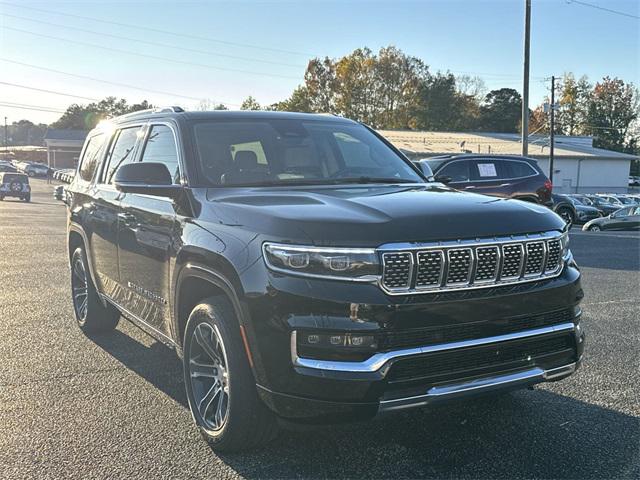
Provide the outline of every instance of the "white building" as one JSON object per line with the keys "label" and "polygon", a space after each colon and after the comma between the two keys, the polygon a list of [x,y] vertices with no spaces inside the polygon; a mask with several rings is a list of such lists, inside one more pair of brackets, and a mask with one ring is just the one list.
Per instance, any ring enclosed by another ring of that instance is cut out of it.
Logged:
{"label": "white building", "polygon": [[[628,189],[628,180],[631,161],[639,157],[593,147],[593,136],[568,136],[556,135],[555,140],[554,171],[553,177],[554,191],[558,193],[594,193],[599,192],[626,193]],[[409,151],[411,157],[418,158],[465,153],[520,155],[522,150],[519,134],[438,132],[398,131],[382,130],[381,133],[398,148]],[[549,175],[549,138],[545,136],[532,136],[529,145],[529,157],[536,159],[545,173]]]}

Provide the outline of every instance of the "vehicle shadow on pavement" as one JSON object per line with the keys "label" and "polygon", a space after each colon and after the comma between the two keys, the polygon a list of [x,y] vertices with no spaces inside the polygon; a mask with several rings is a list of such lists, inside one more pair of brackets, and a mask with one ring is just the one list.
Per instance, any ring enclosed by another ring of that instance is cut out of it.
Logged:
{"label": "vehicle shadow on pavement", "polygon": [[127,334],[117,330],[108,333],[91,335],[91,340],[125,366],[143,378],[158,389],[173,399],[185,408],[189,408],[184,387],[182,365],[180,360],[173,351],[160,342],[155,341],[148,347]]}
{"label": "vehicle shadow on pavement", "polygon": [[[639,478],[638,440],[640,436],[640,418],[588,403],[540,388],[525,390],[389,415],[371,422],[285,430],[269,445],[261,450],[235,454],[212,452],[216,456],[242,476],[248,478],[497,478]],[[181,362],[171,350],[158,341],[147,346],[125,333],[117,331],[91,337],[95,343],[127,367],[173,399],[184,408],[188,408],[183,384]]]}
{"label": "vehicle shadow on pavement", "polygon": [[638,456],[638,439],[640,435],[640,419],[541,389],[515,392],[497,397],[487,397],[446,406],[400,413],[369,423],[344,425],[301,432],[284,432],[267,449],[249,454],[216,454],[228,465],[245,478],[498,478],[637,478],[640,471]]}

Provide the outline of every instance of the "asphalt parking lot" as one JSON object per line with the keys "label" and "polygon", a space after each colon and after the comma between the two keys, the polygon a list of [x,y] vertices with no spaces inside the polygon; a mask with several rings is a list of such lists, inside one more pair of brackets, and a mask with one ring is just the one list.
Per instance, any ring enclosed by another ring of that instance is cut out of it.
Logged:
{"label": "asphalt parking lot", "polygon": [[309,478],[640,478],[640,235],[628,232],[591,234],[577,231],[571,237],[571,249],[582,268],[585,293],[583,323],[589,338],[583,368],[569,379],[530,390],[443,407],[396,414],[370,423],[330,427],[308,431],[286,432],[264,450],[247,454],[219,455],[210,450],[193,427],[183,388],[181,366],[174,353],[123,320],[114,333],[88,338],[74,325],[65,252],[65,206],[51,198],[52,186],[35,179],[31,204],[8,199],[0,205],[0,478]]}

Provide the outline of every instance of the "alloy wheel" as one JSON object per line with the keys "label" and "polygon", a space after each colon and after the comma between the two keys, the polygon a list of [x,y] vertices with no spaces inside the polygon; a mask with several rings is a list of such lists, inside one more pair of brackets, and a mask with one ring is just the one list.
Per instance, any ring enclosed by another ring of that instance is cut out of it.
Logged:
{"label": "alloy wheel", "polygon": [[227,356],[218,328],[207,323],[203,322],[194,329],[190,341],[188,364],[190,382],[196,409],[205,424],[206,428],[217,431],[223,428],[227,420],[229,409],[229,377]]}
{"label": "alloy wheel", "polygon": [[78,318],[82,321],[86,320],[88,305],[88,282],[83,260],[81,255],[76,255],[72,268],[72,280],[73,302]]}

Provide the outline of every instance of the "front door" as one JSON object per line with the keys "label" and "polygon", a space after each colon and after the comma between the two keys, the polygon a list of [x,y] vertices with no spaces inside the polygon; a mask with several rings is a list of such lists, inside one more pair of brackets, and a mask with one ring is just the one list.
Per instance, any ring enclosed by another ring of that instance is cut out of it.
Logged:
{"label": "front door", "polygon": [[[118,247],[120,281],[126,293],[126,300],[122,306],[160,333],[168,337],[170,321],[170,260],[175,256],[173,239],[176,237],[177,219],[174,203],[171,199],[139,194],[125,194],[121,200],[121,210],[118,220]],[[164,163],[174,177],[176,184],[180,183],[180,175],[176,137],[173,126],[166,124],[150,125],[142,149],[141,161]]]}

